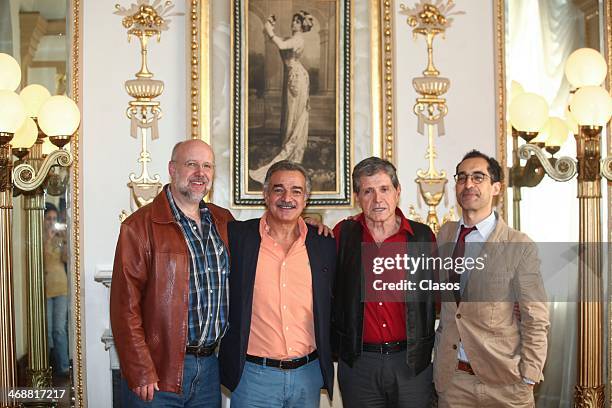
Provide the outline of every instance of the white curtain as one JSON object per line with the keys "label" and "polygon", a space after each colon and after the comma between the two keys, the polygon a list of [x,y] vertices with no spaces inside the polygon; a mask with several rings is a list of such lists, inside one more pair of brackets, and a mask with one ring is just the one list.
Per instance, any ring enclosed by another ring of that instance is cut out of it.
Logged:
{"label": "white curtain", "polygon": [[[572,0],[506,0],[506,88],[509,95],[511,80],[519,82],[527,92],[533,92],[543,96],[549,104],[551,116],[564,117],[570,88],[564,74],[564,67],[567,57],[576,49],[584,46],[584,15],[574,4]],[[577,324],[577,303],[564,301],[572,297],[568,294],[567,298],[550,304],[550,315],[551,323],[547,361],[544,371],[544,381],[536,388],[536,404],[538,408],[572,407],[576,372]],[[527,213],[527,205],[523,205],[523,213]],[[537,229],[547,228],[544,224]],[[551,237],[549,241],[554,241],[556,237]]]}
{"label": "white curtain", "polygon": [[6,53],[12,55],[13,53],[13,43],[12,39],[13,37],[11,19],[11,11],[10,4],[8,0],[0,0],[0,53]]}
{"label": "white curtain", "polygon": [[564,64],[571,52],[584,45],[584,15],[571,0],[512,0],[506,2],[507,11],[506,32],[506,69],[508,90],[511,79],[522,84],[526,91],[536,93],[545,97],[551,109],[550,115],[563,116],[569,95],[569,85],[564,75]]}

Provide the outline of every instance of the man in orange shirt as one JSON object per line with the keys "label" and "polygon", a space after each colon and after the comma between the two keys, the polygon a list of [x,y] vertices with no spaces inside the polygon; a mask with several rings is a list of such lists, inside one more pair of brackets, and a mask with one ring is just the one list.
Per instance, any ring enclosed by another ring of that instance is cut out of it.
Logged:
{"label": "man in orange shirt", "polygon": [[331,398],[333,386],[333,371],[330,342],[330,329],[331,289],[335,271],[336,247],[333,239],[318,235],[315,227],[307,226],[301,217],[310,191],[310,182],[303,166],[287,161],[280,161],[271,166],[266,175],[263,192],[267,210],[260,219],[229,223],[228,228],[231,270],[230,281],[230,327],[222,342],[220,350],[221,383],[233,391],[231,402],[232,408],[251,407],[319,407],[320,388],[326,388]]}

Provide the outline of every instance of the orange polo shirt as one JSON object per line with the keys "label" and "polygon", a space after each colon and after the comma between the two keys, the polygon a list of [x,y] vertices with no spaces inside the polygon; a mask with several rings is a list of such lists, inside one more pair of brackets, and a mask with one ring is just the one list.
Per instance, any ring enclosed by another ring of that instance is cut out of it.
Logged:
{"label": "orange polo shirt", "polygon": [[316,349],[314,329],[312,282],[309,260],[305,244],[307,227],[305,223],[300,217],[298,221],[300,235],[286,254],[280,245],[276,243],[269,233],[269,228],[266,221],[267,213],[261,218],[259,228],[261,241],[256,270],[249,341],[247,353],[256,356],[283,360],[301,357],[309,354]]}

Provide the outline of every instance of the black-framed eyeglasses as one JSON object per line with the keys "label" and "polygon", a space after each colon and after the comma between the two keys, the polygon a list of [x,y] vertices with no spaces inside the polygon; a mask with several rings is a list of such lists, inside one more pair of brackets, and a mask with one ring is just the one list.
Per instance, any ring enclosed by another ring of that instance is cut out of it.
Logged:
{"label": "black-framed eyeglasses", "polygon": [[469,177],[470,178],[471,178],[474,184],[479,184],[483,182],[486,178],[491,178],[490,176],[484,173],[480,172],[475,172],[470,174],[466,173],[461,173],[453,175],[456,182],[456,183],[462,185],[466,183]]}

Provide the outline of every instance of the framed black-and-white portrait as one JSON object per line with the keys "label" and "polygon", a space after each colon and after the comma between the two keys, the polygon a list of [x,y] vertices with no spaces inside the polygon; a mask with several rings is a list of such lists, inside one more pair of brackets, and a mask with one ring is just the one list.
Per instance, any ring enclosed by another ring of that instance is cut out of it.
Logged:
{"label": "framed black-and-white portrait", "polygon": [[309,202],[311,207],[335,207],[351,205],[350,173],[352,165],[352,53],[351,0],[232,0],[232,136],[232,206],[237,207],[261,206],[263,183],[268,168],[277,161],[290,160],[303,164],[312,180],[312,191]]}

